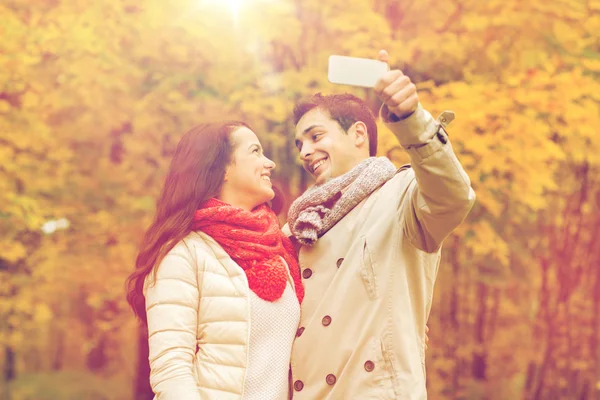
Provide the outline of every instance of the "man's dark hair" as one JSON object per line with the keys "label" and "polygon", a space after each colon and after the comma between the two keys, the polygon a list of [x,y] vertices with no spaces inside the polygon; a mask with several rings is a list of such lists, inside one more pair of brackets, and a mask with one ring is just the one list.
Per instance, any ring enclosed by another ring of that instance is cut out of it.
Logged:
{"label": "man's dark hair", "polygon": [[345,132],[355,123],[359,121],[363,122],[366,126],[369,140],[369,156],[375,156],[377,152],[377,127],[374,114],[369,108],[364,101],[353,95],[348,93],[343,94],[325,95],[318,93],[309,99],[296,104],[293,112],[294,118],[294,124],[297,125],[300,119],[308,112],[316,108],[318,108],[328,113],[333,120],[337,121]]}

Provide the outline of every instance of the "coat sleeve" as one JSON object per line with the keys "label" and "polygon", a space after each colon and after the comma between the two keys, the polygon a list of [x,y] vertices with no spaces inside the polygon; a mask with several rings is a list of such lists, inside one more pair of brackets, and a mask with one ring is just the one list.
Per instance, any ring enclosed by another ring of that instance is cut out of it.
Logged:
{"label": "coat sleeve", "polygon": [[157,400],[200,400],[193,365],[196,349],[198,307],[200,296],[198,281],[198,262],[182,240],[163,259],[156,272],[156,280],[152,280],[152,274],[147,278],[145,296],[149,339],[150,382]]}
{"label": "coat sleeve", "polygon": [[419,104],[415,112],[405,119],[394,122],[385,105],[381,111],[382,118],[388,128],[393,132],[410,156],[412,168],[403,173],[409,174],[409,183],[404,196],[399,195],[400,201],[398,205],[401,216],[400,220],[404,222],[404,232],[413,245],[422,250],[430,253],[438,250],[444,240],[467,216],[476,199],[469,178],[454,153],[447,134],[425,109]]}

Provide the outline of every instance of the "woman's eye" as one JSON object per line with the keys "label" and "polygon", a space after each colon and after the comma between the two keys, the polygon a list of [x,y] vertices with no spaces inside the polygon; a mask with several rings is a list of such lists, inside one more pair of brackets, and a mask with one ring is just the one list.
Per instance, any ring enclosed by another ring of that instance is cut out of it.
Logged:
{"label": "woman's eye", "polygon": [[314,141],[320,138],[322,135],[320,132],[319,134],[315,134],[312,136],[312,140]]}

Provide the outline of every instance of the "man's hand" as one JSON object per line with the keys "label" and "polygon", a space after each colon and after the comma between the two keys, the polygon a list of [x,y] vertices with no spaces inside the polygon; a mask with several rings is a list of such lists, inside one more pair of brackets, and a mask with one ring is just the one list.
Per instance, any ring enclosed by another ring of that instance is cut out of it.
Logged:
{"label": "man's hand", "polygon": [[[416,87],[408,77],[403,74],[401,70],[390,70],[379,79],[374,88],[376,93],[383,103],[388,107],[389,111],[401,119],[405,118],[412,114],[416,109],[419,101]],[[389,56],[385,50],[380,50],[378,57],[379,61],[388,62]]]}

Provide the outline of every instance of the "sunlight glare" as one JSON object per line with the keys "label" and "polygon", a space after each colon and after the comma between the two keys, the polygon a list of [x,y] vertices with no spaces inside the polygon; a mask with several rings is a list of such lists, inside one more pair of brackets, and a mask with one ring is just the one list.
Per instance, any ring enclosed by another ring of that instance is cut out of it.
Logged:
{"label": "sunlight glare", "polygon": [[233,17],[233,20],[237,23],[241,7],[244,0],[206,0],[201,3],[207,5],[224,5],[229,8]]}
{"label": "sunlight glare", "polygon": [[229,7],[231,10],[234,16],[237,19],[241,5],[243,2],[243,0],[223,0]]}

